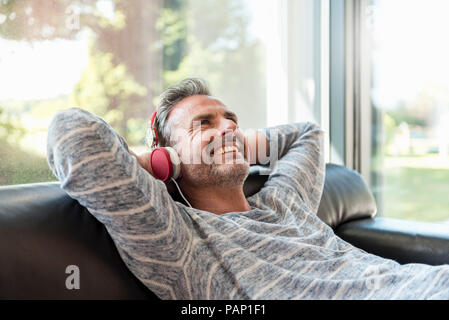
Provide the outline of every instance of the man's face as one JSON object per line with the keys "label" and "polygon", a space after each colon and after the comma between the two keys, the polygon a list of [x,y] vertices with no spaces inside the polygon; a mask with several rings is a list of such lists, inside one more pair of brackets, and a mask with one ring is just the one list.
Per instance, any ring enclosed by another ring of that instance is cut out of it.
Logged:
{"label": "man's face", "polygon": [[243,183],[249,172],[248,152],[244,143],[244,136],[238,126],[238,120],[236,115],[217,99],[203,95],[196,95],[184,99],[175,105],[168,117],[168,123],[171,127],[171,140],[181,159],[181,165],[182,179],[187,183],[194,186],[235,186]]}

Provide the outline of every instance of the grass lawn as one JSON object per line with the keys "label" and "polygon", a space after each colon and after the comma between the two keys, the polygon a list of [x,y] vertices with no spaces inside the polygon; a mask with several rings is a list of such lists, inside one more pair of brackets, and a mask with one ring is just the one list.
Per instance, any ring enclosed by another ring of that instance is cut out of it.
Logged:
{"label": "grass lawn", "polygon": [[431,165],[438,161],[433,155],[428,157],[412,157],[394,158],[386,159],[385,175],[384,198],[384,216],[401,219],[432,222],[435,222],[449,219],[449,167]]}
{"label": "grass lawn", "polygon": [[20,150],[10,145],[5,141],[0,139],[0,186],[5,185],[25,184],[28,183],[53,181],[57,180],[50,170],[45,157],[41,157],[33,153]]}

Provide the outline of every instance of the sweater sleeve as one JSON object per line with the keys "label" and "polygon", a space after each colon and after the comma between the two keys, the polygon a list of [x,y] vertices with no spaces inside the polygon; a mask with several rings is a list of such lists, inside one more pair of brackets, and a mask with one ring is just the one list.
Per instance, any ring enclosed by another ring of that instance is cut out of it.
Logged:
{"label": "sweater sleeve", "polygon": [[264,186],[274,186],[288,192],[293,192],[298,195],[303,201],[315,214],[318,210],[324,186],[325,170],[325,165],[323,145],[324,133],[318,125],[311,122],[300,122],[291,124],[277,126],[263,129],[270,143],[270,163],[269,178]]}
{"label": "sweater sleeve", "polygon": [[[131,155],[124,139],[100,118],[85,110],[77,108],[71,108],[57,112],[50,123],[47,141],[47,161],[54,175],[59,179],[61,188],[82,205],[105,226],[114,241],[121,256],[132,272],[142,281],[162,296],[169,295],[171,282],[175,281],[181,269],[191,238],[191,233],[187,225],[189,221],[184,210],[179,209],[183,206],[174,202],[162,181],[157,180],[141,167],[135,157]],[[153,270],[150,274],[142,272],[142,270]]]}

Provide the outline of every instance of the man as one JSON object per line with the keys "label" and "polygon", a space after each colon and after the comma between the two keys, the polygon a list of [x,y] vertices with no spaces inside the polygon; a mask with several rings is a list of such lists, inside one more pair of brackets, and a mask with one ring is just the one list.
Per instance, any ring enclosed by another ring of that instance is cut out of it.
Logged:
{"label": "man", "polygon": [[[122,258],[135,276],[162,299],[390,299],[449,298],[449,266],[434,267],[416,264],[402,265],[367,253],[350,245],[336,236],[331,229],[316,216],[323,188],[325,169],[323,157],[323,131],[314,123],[299,123],[261,130],[255,135],[245,138],[239,129],[236,115],[211,94],[201,79],[186,79],[162,93],[155,124],[161,146],[173,146],[181,159],[181,176],[177,181],[192,207],[174,201],[163,182],[152,177],[148,154],[136,155],[130,152],[125,141],[103,120],[83,110],[75,108],[57,112],[49,127],[47,160],[53,172],[61,182],[61,187],[72,197],[76,199],[106,226]],[[263,189],[246,199],[242,189],[251,162],[261,162],[260,158],[249,158],[249,141],[257,141],[263,150],[278,156]],[[275,149],[263,149],[264,140],[276,140]],[[232,148],[222,148],[230,143]],[[199,163],[191,160],[201,158]]]}

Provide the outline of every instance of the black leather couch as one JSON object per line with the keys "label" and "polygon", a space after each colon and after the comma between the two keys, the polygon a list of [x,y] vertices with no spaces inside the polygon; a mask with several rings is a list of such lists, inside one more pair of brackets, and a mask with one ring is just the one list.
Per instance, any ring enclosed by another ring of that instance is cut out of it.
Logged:
{"label": "black leather couch", "polygon": [[[122,261],[112,240],[103,225],[75,200],[69,197],[55,182],[0,187],[0,299],[158,299],[155,295],[137,280]],[[425,263],[435,265],[449,263],[449,228],[442,225],[401,221],[383,218],[375,218],[376,206],[374,199],[366,184],[358,173],[341,166],[327,164],[325,186],[318,214],[321,219],[333,228],[338,235],[345,240],[366,251],[404,263]],[[245,195],[252,195],[260,189],[267,177],[259,174],[261,167],[251,167],[250,174],[244,185]],[[71,275],[65,271],[68,265],[75,265],[79,267],[80,275],[80,289],[66,289],[66,279]],[[179,201],[178,195],[174,194],[174,198]]]}

